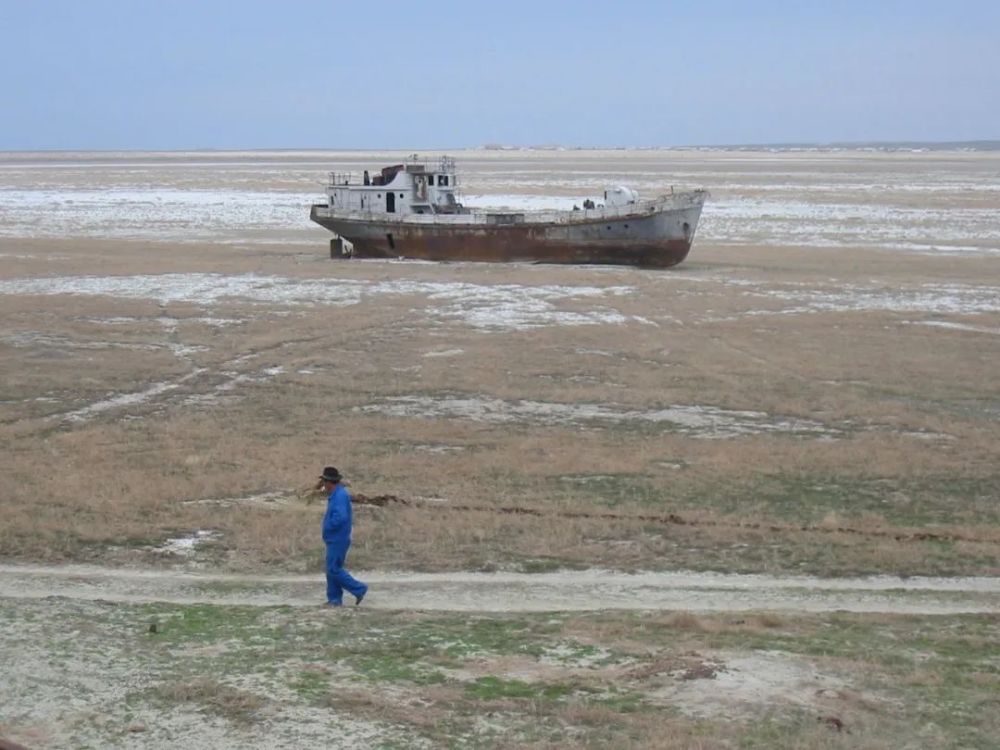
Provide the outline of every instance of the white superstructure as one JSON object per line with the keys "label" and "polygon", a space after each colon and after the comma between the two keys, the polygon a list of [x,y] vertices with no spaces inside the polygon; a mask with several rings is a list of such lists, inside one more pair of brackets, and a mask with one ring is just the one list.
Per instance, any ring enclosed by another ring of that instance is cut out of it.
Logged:
{"label": "white superstructure", "polygon": [[466,212],[456,198],[457,179],[454,160],[444,156],[433,166],[419,162],[415,155],[405,163],[384,168],[373,176],[366,169],[360,181],[348,173],[331,173],[326,192],[331,212],[346,212],[355,211],[403,215],[414,214],[453,214]]}

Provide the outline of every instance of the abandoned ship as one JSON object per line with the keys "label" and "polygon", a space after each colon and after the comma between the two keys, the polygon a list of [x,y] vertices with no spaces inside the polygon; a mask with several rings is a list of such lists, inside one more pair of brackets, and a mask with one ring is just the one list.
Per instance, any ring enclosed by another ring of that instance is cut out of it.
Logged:
{"label": "abandoned ship", "polygon": [[432,166],[414,159],[385,168],[371,177],[366,170],[360,181],[348,174],[332,172],[326,189],[327,203],[312,205],[310,218],[336,235],[330,244],[331,257],[398,258],[432,260],[630,265],[662,269],[682,262],[689,253],[707,191],[676,192],[643,201],[632,188],[618,186],[604,191],[604,202],[584,201],[582,209],[551,211],[506,211],[465,207],[457,199],[457,177],[454,160],[445,156]]}

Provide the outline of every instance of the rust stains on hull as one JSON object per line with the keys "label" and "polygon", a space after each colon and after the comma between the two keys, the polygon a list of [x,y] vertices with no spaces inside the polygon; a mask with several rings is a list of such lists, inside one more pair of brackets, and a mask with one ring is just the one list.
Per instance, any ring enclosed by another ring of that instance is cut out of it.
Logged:
{"label": "rust stains on hull", "polygon": [[337,233],[353,242],[355,258],[407,258],[440,261],[459,260],[489,262],[536,262],[578,264],[620,264],[650,267],[670,267],[684,260],[690,249],[690,243],[684,239],[655,241],[626,239],[615,241],[556,240],[538,237],[535,230],[517,227],[451,231],[443,231],[438,227],[411,227],[389,226],[379,235],[363,237],[349,229]]}

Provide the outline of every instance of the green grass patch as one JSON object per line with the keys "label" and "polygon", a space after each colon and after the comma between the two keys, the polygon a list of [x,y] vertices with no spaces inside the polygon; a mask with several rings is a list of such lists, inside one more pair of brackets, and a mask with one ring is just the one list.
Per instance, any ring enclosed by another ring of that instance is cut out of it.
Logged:
{"label": "green grass patch", "polygon": [[258,622],[264,610],[260,608],[203,604],[177,606],[161,604],[143,605],[144,618],[151,624],[156,623],[156,633],[150,635],[160,640],[176,642],[190,640],[212,641],[232,638],[241,639],[252,633],[256,637],[279,638],[281,634],[268,627],[259,627]]}
{"label": "green grass patch", "polygon": [[421,663],[408,661],[395,650],[387,651],[381,651],[371,655],[357,656],[347,660],[351,667],[358,673],[374,683],[398,683],[403,682],[426,685],[443,683],[447,680],[442,673]]}
{"label": "green grass patch", "polygon": [[303,671],[297,673],[290,683],[291,689],[298,695],[312,703],[320,701],[328,696],[330,689],[330,679],[328,674],[320,670]]}
{"label": "green grass patch", "polygon": [[529,683],[514,679],[504,679],[493,676],[486,676],[477,679],[466,686],[466,692],[477,699],[487,701],[493,701],[502,699],[545,700],[557,700],[573,693],[573,686],[558,684],[539,684]]}

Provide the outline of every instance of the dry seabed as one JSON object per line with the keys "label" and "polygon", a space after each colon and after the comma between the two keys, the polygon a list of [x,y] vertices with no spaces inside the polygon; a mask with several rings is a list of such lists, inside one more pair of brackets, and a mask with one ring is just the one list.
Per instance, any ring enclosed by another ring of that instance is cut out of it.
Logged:
{"label": "dry seabed", "polygon": [[[612,183],[632,184],[647,196],[677,185],[711,190],[691,257],[670,273],[618,268],[329,261],[326,233],[308,223],[308,206],[334,163],[357,171],[402,155],[342,153],[0,155],[0,444],[0,664],[0,737],[35,747],[563,747],[995,747],[997,720],[997,469],[1000,165],[998,154],[558,152],[469,152],[458,155],[469,203],[566,207]],[[331,461],[348,474],[355,494],[424,501],[359,507],[351,565],[373,587],[362,608],[323,609],[318,503],[295,491]]]}

